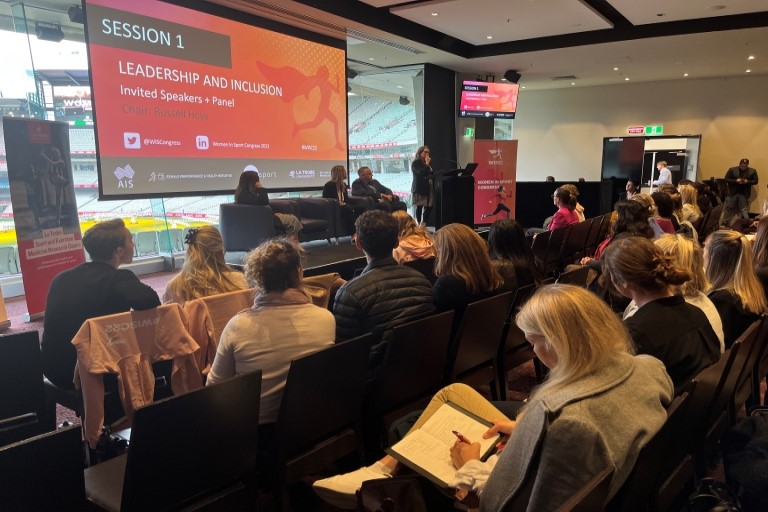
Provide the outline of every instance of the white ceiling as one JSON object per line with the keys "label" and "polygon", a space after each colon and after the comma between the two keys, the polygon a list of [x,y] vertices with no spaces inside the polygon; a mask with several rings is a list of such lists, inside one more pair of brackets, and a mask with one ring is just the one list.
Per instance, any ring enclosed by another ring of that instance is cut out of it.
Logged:
{"label": "white ceiling", "polygon": [[[410,76],[391,73],[393,67],[431,63],[478,77],[502,77],[506,69],[518,70],[523,76],[520,84],[529,90],[602,85],[636,82],[684,79],[684,72],[691,78],[745,76],[748,68],[753,75],[768,74],[768,0],[394,0],[207,0],[348,41],[349,66],[362,74],[351,83],[365,87],[379,87],[396,96],[412,88]],[[65,10],[79,0],[25,0],[30,20],[60,22],[68,38],[82,37],[82,26],[70,23]],[[10,0],[0,0],[0,24],[7,25]],[[552,78],[573,75],[576,79],[556,80]]]}

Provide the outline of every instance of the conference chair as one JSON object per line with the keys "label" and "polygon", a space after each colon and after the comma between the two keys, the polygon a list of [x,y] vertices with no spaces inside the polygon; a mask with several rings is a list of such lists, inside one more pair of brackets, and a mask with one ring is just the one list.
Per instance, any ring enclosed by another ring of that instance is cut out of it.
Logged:
{"label": "conference chair", "polygon": [[740,337],[743,346],[734,364],[734,370],[737,374],[732,398],[728,404],[728,409],[731,427],[736,423],[737,416],[742,406],[744,406],[752,393],[753,374],[758,363],[762,357],[766,346],[766,317],[764,316],[754,323],[758,325],[755,329],[748,329],[749,335]]}
{"label": "conference chair", "polygon": [[542,266],[545,275],[550,276],[556,275],[559,271],[561,266],[561,252],[563,245],[563,243],[571,229],[572,225],[568,225],[550,231],[551,235],[550,235],[543,261]]}
{"label": "conference chair", "polygon": [[34,437],[0,448],[0,468],[2,472],[0,479],[0,508],[5,512],[44,512],[48,511],[79,512],[87,509],[83,470],[83,456],[80,426],[72,426]]}
{"label": "conference chair", "polygon": [[563,242],[559,258],[561,263],[560,271],[564,270],[565,266],[579,261],[585,254],[585,250],[589,235],[591,231],[595,219],[589,219],[571,225],[566,237]]}
{"label": "conference chair", "polygon": [[506,292],[471,303],[467,306],[449,352],[445,375],[446,383],[461,382],[476,388],[483,386],[490,386],[490,394],[493,399],[499,399],[494,368],[500,342],[513,297],[512,292]]}
{"label": "conference chair", "polygon": [[450,340],[454,311],[447,311],[394,327],[381,366],[376,369],[370,392],[366,397],[366,406],[377,419],[383,419],[383,425],[387,428],[397,419],[408,413],[423,407],[442,385]]}
{"label": "conference chair", "polygon": [[701,229],[698,233],[699,237],[699,242],[703,244],[707,236],[716,230],[720,228],[721,218],[723,214],[724,206],[724,202],[712,208],[708,215],[706,221],[702,222]]}
{"label": "conference chair", "polygon": [[542,270],[544,269],[544,263],[547,253],[547,249],[552,232],[548,231],[543,233],[539,233],[533,237],[531,248],[533,256]]}
{"label": "conference chair", "polygon": [[275,236],[273,211],[267,206],[231,204],[221,204],[219,208],[220,218],[220,228],[225,252],[248,252],[265,240]]}
{"label": "conference chair", "polygon": [[[641,449],[632,471],[618,492],[606,506],[606,510],[620,512],[642,512],[657,511],[662,512],[669,510],[676,497],[667,498],[667,494],[680,494],[683,489],[676,489],[675,493],[670,493],[670,489],[666,487],[664,503],[658,502],[657,498],[662,485],[675,470],[687,454],[681,454],[680,461],[670,455],[676,450],[679,433],[687,421],[686,408],[690,396],[687,391],[676,397],[667,409],[667,419],[656,434]],[[690,461],[687,466],[688,481],[693,484],[693,466]]]}
{"label": "conference chair", "polygon": [[[42,364],[38,332],[34,330],[0,336],[0,446],[55,429],[55,405],[47,403],[43,383]],[[2,420],[8,420],[3,426]]]}
{"label": "conference chair", "polygon": [[2,246],[0,249],[0,273],[8,274],[12,274],[18,272],[13,260],[14,252],[14,246]]}
{"label": "conference chair", "polygon": [[156,510],[177,510],[187,506],[228,498],[237,493],[246,493],[244,481],[257,466],[257,439],[262,373],[256,371],[184,394],[159,401],[136,410],[130,434],[130,444],[127,453],[84,470],[87,499],[102,510],[126,512]]}
{"label": "conference chair", "polygon": [[496,357],[497,383],[497,395],[499,400],[507,400],[508,395],[507,382],[507,374],[509,370],[536,358],[530,344],[526,339],[524,334],[515,323],[515,316],[525,302],[536,292],[537,284],[531,284],[526,286],[518,288],[511,306],[507,315],[505,321]]}
{"label": "conference chair", "polygon": [[276,453],[267,455],[260,465],[262,475],[271,481],[275,494],[275,503],[287,507],[287,484],[309,474],[320,471],[342,457],[356,453],[362,462],[360,426],[362,403],[369,354],[373,339],[371,333],[293,360],[289,369],[276,425],[277,438],[274,447]]}
{"label": "conference chair", "polygon": [[613,475],[613,468],[608,467],[597,474],[569,499],[557,508],[555,512],[594,512],[602,509],[608,496]]}
{"label": "conference chair", "polygon": [[609,223],[611,214],[610,213],[599,216],[592,219],[592,223],[585,245],[584,256],[593,256],[599,242],[598,238],[600,234],[603,223],[607,217]]}
{"label": "conference chair", "polygon": [[587,288],[587,280],[589,275],[590,267],[586,266],[583,266],[560,274],[557,279],[556,282],[560,284],[570,284],[584,288]]}
{"label": "conference chair", "polygon": [[155,255],[159,254],[158,242],[156,232],[154,231],[142,231],[135,234],[135,247],[137,256]]}

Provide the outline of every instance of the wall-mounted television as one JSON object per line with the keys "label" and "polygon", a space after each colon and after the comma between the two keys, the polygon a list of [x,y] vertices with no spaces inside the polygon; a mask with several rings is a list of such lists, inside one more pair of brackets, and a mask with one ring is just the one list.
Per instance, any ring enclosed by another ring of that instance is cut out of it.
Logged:
{"label": "wall-mounted television", "polygon": [[514,119],[516,110],[519,90],[519,85],[511,83],[500,83],[469,81],[463,81],[458,111],[459,117],[475,117],[509,119]]}
{"label": "wall-mounted television", "polygon": [[347,163],[346,42],[319,35],[197,0],[167,2],[154,0],[85,0],[86,28],[91,75],[98,161],[100,198],[166,197],[184,195],[232,194],[244,169],[258,170],[264,187],[277,191],[302,190],[320,187],[329,179],[332,166]]}

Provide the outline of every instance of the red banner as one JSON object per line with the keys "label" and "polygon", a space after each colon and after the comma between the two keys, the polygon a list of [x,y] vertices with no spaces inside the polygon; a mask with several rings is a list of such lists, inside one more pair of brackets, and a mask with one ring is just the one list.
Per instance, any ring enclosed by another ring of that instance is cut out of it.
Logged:
{"label": "red banner", "polygon": [[82,244],[73,184],[69,145],[69,128],[68,123],[5,117],[3,121],[8,167],[8,174],[14,221],[18,244],[19,259],[23,280],[28,312],[31,316],[44,312],[49,285],[56,275],[85,261]]}
{"label": "red banner", "polygon": [[474,220],[475,224],[490,224],[499,219],[515,217],[516,167],[518,141],[514,140],[497,141],[493,140],[474,140],[474,160],[479,164],[475,172]]}

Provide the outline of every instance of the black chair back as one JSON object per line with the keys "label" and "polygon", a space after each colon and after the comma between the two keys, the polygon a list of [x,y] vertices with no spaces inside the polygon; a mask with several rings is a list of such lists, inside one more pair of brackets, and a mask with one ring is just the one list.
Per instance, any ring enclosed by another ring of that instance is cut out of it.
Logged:
{"label": "black chair back", "polygon": [[265,240],[275,236],[273,210],[268,206],[229,204],[221,204],[219,209],[220,213],[220,222],[219,227],[222,237],[225,252],[247,252],[256,247]]}
{"label": "black chair back", "polygon": [[6,431],[4,436],[0,431],[0,446],[12,442],[53,430],[55,426],[55,414],[46,404],[43,382],[42,365],[38,331],[33,330],[19,333],[0,336],[0,420],[12,418],[32,413],[37,417],[33,423],[27,415],[27,428],[23,430]]}
{"label": "black chair back", "polygon": [[545,275],[553,275],[559,271],[561,260],[561,251],[565,240],[572,226],[573,225],[568,225],[552,230],[547,247],[546,253],[543,264],[543,268]]}
{"label": "black chair back", "polygon": [[277,422],[277,430],[279,434],[279,464],[285,464],[289,459],[309,450],[319,442],[346,429],[359,425],[368,360],[373,337],[369,334],[330,347],[292,361],[288,374]]}
{"label": "black chair back", "polygon": [[432,395],[441,385],[447,357],[454,311],[447,311],[394,327],[382,365],[377,370],[370,399],[374,407],[383,417],[389,412],[415,401]]}
{"label": "black chair back", "polygon": [[15,512],[78,511],[86,510],[85,489],[83,471],[83,446],[80,426],[71,426],[0,448],[0,467],[2,475],[0,479],[0,508],[5,512]]}
{"label": "black chair back", "polygon": [[570,284],[584,288],[586,288],[590,267],[584,266],[576,269],[565,272],[559,275],[556,282],[560,284]]}
{"label": "black chair back", "polygon": [[[449,355],[448,367],[446,374],[451,382],[461,381],[476,369],[492,368],[497,354],[499,343],[513,298],[511,292],[507,292],[471,303],[467,306],[455,337],[453,356]],[[484,384],[496,381],[492,373],[490,377]]]}
{"label": "black chair back", "polygon": [[557,508],[555,512],[592,512],[602,510],[609,492],[613,474],[613,468],[607,467],[596,475],[576,493],[568,500]]}
{"label": "black chair back", "polygon": [[581,222],[571,225],[568,234],[563,243],[560,258],[562,267],[569,264],[576,262],[584,257],[586,245],[595,219],[588,219]]}

